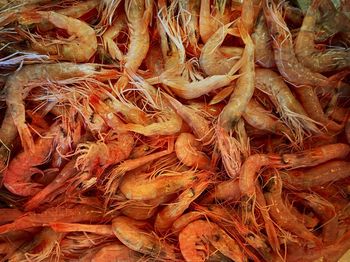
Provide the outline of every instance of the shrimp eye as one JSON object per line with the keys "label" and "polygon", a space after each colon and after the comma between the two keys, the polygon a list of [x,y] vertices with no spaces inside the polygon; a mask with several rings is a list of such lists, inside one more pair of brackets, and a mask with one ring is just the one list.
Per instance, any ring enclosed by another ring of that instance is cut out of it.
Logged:
{"label": "shrimp eye", "polygon": [[218,242],[221,238],[219,234],[214,234],[213,236],[213,240],[216,242]]}

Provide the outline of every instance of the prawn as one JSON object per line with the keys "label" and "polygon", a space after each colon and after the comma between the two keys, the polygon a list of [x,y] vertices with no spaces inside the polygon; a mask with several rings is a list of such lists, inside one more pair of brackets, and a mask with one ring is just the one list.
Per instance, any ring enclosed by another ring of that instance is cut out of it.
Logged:
{"label": "prawn", "polygon": [[87,221],[91,222],[101,220],[102,212],[95,208],[84,205],[75,205],[77,206],[64,208],[60,207],[51,207],[40,213],[28,212],[23,215],[15,220],[11,223],[0,226],[0,235],[8,232],[21,230],[26,229],[33,227],[38,227],[47,226],[51,223],[58,222],[80,222]]}
{"label": "prawn", "polygon": [[339,143],[335,144],[331,144],[318,147],[303,151],[292,154],[282,154],[282,160],[287,166],[292,168],[309,167],[318,165],[334,159],[343,159],[349,154],[350,150],[350,146],[346,144]]}
{"label": "prawn", "polygon": [[141,228],[146,226],[145,221],[137,221],[127,217],[123,216],[119,216],[114,218],[112,222],[112,228],[115,235],[122,243],[132,250],[145,254],[149,255],[155,258],[165,259],[169,259],[173,261],[178,261],[178,255],[175,250],[175,247],[168,243],[160,240],[155,234],[154,236]]}
{"label": "prawn", "polygon": [[25,204],[25,210],[27,211],[35,209],[42,203],[47,201],[47,197],[50,196],[52,197],[56,190],[63,186],[66,181],[77,171],[75,168],[75,163],[76,159],[72,159],[66,164],[52,182],[46,186],[41,190],[31,197]]}
{"label": "prawn", "polygon": [[55,56],[59,59],[75,62],[87,62],[95,53],[97,49],[97,39],[95,31],[86,23],[77,19],[66,16],[53,11],[38,11],[25,13],[21,14],[20,21],[21,24],[26,24],[39,23],[44,20],[46,20],[55,26],[62,29],[66,30],[69,35],[77,37],[73,40],[60,41],[56,43],[52,39],[48,44],[43,41],[36,40],[34,37],[29,37],[32,42],[32,47],[34,50],[44,54],[48,53]]}
{"label": "prawn", "polygon": [[301,223],[298,220],[291,212],[287,207],[283,201],[281,193],[282,193],[282,182],[280,177],[274,176],[269,182],[268,186],[268,190],[264,194],[266,201],[269,207],[269,213],[272,218],[281,228],[291,232],[303,239],[316,244],[321,245],[320,240],[313,234]]}
{"label": "prawn", "polygon": [[303,23],[301,27],[295,42],[295,52],[298,59],[304,66],[310,69],[315,72],[326,72],[338,70],[345,69],[350,67],[350,49],[328,49],[324,51],[319,50],[314,47],[315,43],[315,32],[317,13],[317,8],[321,1],[322,0],[314,0],[308,9],[304,18]]}
{"label": "prawn", "polygon": [[322,230],[323,242],[327,244],[333,243],[336,241],[338,234],[338,219],[335,208],[330,202],[320,196],[316,194],[300,193],[295,194],[302,199],[303,199],[305,203],[313,209],[316,214],[320,217],[322,223]]}
{"label": "prawn", "polygon": [[136,174],[126,174],[121,182],[119,187],[121,192],[129,199],[142,200],[147,200],[174,193],[186,188],[202,177],[208,174],[204,172],[198,173],[191,171],[182,172],[164,173],[152,179],[149,178],[150,175],[146,173]]}
{"label": "prawn", "polygon": [[273,41],[274,56],[277,67],[282,76],[289,82],[296,86],[309,86],[321,88],[337,87],[337,83],[328,78],[305,67],[297,60],[296,55],[294,51],[291,33],[290,32],[280,12],[272,0],[266,0],[263,8],[265,16]]}
{"label": "prawn", "polygon": [[238,22],[238,27],[242,38],[245,44],[245,48],[241,59],[242,61],[242,65],[239,70],[240,75],[237,81],[236,86],[231,96],[227,105],[223,109],[219,116],[218,122],[221,127],[228,131],[235,126],[243,113],[248,103],[253,95],[255,87],[254,82],[255,77],[254,54],[254,45],[247,31],[243,26],[242,22]]}
{"label": "prawn", "polygon": [[254,41],[255,49],[255,61],[260,65],[266,68],[270,68],[275,67],[275,63],[273,51],[271,44],[271,40],[272,40],[267,27],[264,15],[263,13],[260,13],[256,22],[255,26],[254,31],[251,36],[253,43]]}
{"label": "prawn", "polygon": [[113,23],[114,24],[110,27],[103,33],[102,38],[104,47],[106,50],[110,55],[112,59],[116,59],[120,61],[124,61],[124,56],[122,52],[114,41],[115,38],[117,38],[121,31],[127,26],[126,19],[124,15],[121,15],[117,17]]}
{"label": "prawn", "polygon": [[181,252],[186,261],[205,261],[208,255],[208,243],[212,244],[213,246],[225,256],[235,261],[245,261],[245,256],[241,251],[236,241],[229,236],[225,231],[216,224],[208,221],[201,220],[197,220],[187,225],[179,234],[179,241]]}
{"label": "prawn", "polygon": [[211,141],[213,136],[211,131],[210,128],[210,124],[208,120],[207,120],[199,114],[194,110],[188,106],[184,105],[180,102],[174,98],[168,95],[164,94],[164,95],[167,100],[175,110],[190,127],[197,138],[205,144],[210,142]]}
{"label": "prawn", "polygon": [[211,169],[209,157],[204,153],[200,151],[202,146],[200,142],[196,140],[195,136],[189,133],[181,133],[178,137],[175,144],[175,152],[180,162],[189,167],[194,167],[194,168],[210,170]]}
{"label": "prawn", "polygon": [[94,75],[106,76],[110,77],[112,72],[107,70],[98,72],[99,66],[91,64],[57,63],[59,64],[46,64],[28,65],[23,67],[18,71],[8,77],[5,86],[7,110],[6,113],[6,122],[3,122],[1,130],[5,131],[0,139],[10,144],[14,138],[13,133],[7,133],[13,130],[13,125],[9,118],[10,114],[20,136],[22,144],[25,150],[25,151],[32,150],[34,146],[34,142],[28,126],[25,122],[25,111],[24,100],[28,95],[30,91],[34,88],[34,84],[27,87],[29,88],[23,88],[32,82],[53,81],[62,80],[72,78],[86,77]]}
{"label": "prawn", "polygon": [[[258,89],[267,94],[272,102],[276,107],[284,123],[288,126],[290,130],[293,130],[294,135],[298,141],[302,141],[304,132],[309,133],[311,132],[317,133],[318,131],[315,121],[309,118],[303,107],[300,103],[295,97],[289,88],[283,80],[278,74],[271,70],[267,69],[256,69],[255,75],[256,77],[255,84]],[[289,131],[287,134],[291,132]]]}
{"label": "prawn", "polygon": [[172,225],[174,221],[182,215],[192,202],[196,200],[203,192],[207,187],[209,183],[208,181],[199,181],[199,182],[190,187],[181,193],[176,200],[166,206],[160,211],[157,213],[154,226],[156,231],[162,233],[166,232]]}
{"label": "prawn", "polygon": [[332,182],[346,178],[350,175],[349,171],[350,169],[350,163],[345,161],[333,160],[305,170],[294,170],[290,171],[285,174],[281,174],[284,181],[292,186],[301,190],[305,189],[306,190],[314,187],[321,186],[327,183]]}
{"label": "prawn", "polygon": [[141,259],[141,255],[125,246],[118,243],[113,243],[102,247],[94,254],[90,262],[109,261],[119,262],[128,261],[138,261]]}
{"label": "prawn", "polygon": [[199,219],[201,219],[205,217],[203,213],[204,212],[196,211],[191,211],[183,214],[174,221],[172,225],[172,232],[178,234],[190,223]]}
{"label": "prawn", "polygon": [[55,142],[55,133],[59,130],[59,126],[55,123],[46,134],[44,137],[38,139],[38,140],[34,146],[34,150],[29,152],[26,151],[22,152],[15,156],[15,158],[11,160],[8,167],[5,171],[3,175],[3,181],[4,185],[8,190],[17,195],[25,196],[29,196],[34,195],[40,191],[44,187],[40,184],[31,182],[31,178],[34,173],[42,172],[34,166],[44,164],[48,160]]}
{"label": "prawn", "polygon": [[249,124],[255,128],[268,131],[277,134],[285,134],[288,138],[292,138],[292,134],[289,128],[270,113],[258,103],[255,99],[251,99],[247,105],[246,109],[242,115],[245,121]]}
{"label": "prawn", "polygon": [[199,62],[201,67],[206,74],[210,76],[217,75],[223,75],[228,73],[233,66],[240,58],[243,52],[242,48],[237,48],[233,49],[237,53],[229,56],[223,52],[220,48],[226,36],[229,31],[229,27],[234,23],[232,22],[219,28],[208,40],[202,48],[201,53],[199,58]]}

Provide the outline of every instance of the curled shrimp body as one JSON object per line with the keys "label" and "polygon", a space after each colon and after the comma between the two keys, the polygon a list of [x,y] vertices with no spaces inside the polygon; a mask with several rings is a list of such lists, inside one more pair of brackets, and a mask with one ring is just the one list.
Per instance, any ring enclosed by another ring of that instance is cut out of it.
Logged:
{"label": "curled shrimp body", "polygon": [[218,29],[208,40],[202,48],[201,53],[199,60],[201,67],[207,75],[211,76],[212,75],[223,75],[228,73],[234,64],[238,61],[242,54],[242,49],[235,49],[238,53],[234,56],[229,57],[223,53],[219,47],[220,47],[224,40],[227,34],[232,23],[223,26]]}
{"label": "curled shrimp body", "polygon": [[283,162],[290,167],[294,168],[305,167],[317,166],[318,165],[326,162],[333,159],[340,159],[344,158],[349,154],[350,150],[350,146],[346,144],[339,143],[335,144],[331,144],[307,150],[293,154],[283,154],[282,157]]}
{"label": "curled shrimp body", "polygon": [[324,51],[319,50],[315,48],[315,33],[317,14],[317,7],[320,1],[314,1],[309,7],[304,18],[303,23],[301,27],[295,42],[295,52],[299,61],[305,66],[315,72],[325,72],[339,70],[344,69],[350,67],[350,49],[328,49]]}
{"label": "curled shrimp body", "polygon": [[254,82],[255,77],[254,54],[254,45],[247,31],[243,26],[240,21],[238,24],[241,36],[243,40],[246,45],[242,57],[242,65],[239,71],[240,75],[237,81],[236,86],[232,94],[228,103],[224,108],[221,113],[218,120],[220,125],[228,131],[235,126],[243,113],[248,103],[253,95],[255,87]]}
{"label": "curled shrimp body", "polygon": [[302,224],[298,220],[296,216],[292,214],[290,210],[285,204],[282,198],[282,182],[280,178],[276,176],[268,183],[274,183],[269,187],[268,192],[264,193],[266,201],[269,206],[269,212],[272,218],[281,228],[289,231],[293,233],[301,238],[316,244],[321,244],[319,239],[314,235]]}
{"label": "curled shrimp body", "polygon": [[95,31],[86,23],[77,19],[73,18],[51,11],[46,12],[40,11],[27,13],[21,15],[21,23],[37,23],[46,20],[55,26],[62,29],[66,30],[69,35],[77,37],[73,40],[67,40],[67,43],[51,45],[48,45],[44,42],[33,39],[32,48],[37,51],[45,54],[46,53],[57,56],[58,59],[79,62],[86,62],[93,56],[97,49],[97,40]]}
{"label": "curled shrimp body", "polygon": [[38,140],[34,145],[33,151],[27,152],[25,151],[18,154],[10,163],[8,167],[5,171],[3,177],[3,182],[5,187],[10,191],[15,194],[23,196],[30,196],[35,194],[39,192],[42,188],[41,184],[31,182],[32,175],[41,171],[34,166],[36,166],[45,163],[49,158],[53,145],[55,138],[54,134],[59,130],[59,126],[54,125],[48,133],[43,137],[38,139]]}
{"label": "curled shrimp body", "polygon": [[120,216],[112,220],[112,228],[114,233],[118,239],[130,249],[141,253],[149,255],[155,258],[170,259],[173,261],[177,261],[177,255],[173,246],[167,243],[162,241],[155,236],[142,229],[146,225],[144,221],[137,221],[124,216]]}
{"label": "curled shrimp body", "polygon": [[349,177],[350,163],[343,161],[333,160],[305,170],[297,170],[289,171],[286,175],[282,175],[283,180],[294,187],[300,189],[308,189],[326,184],[327,183],[332,182],[343,179]]}
{"label": "curled shrimp body", "polygon": [[197,220],[187,225],[179,234],[179,240],[181,252],[186,261],[205,261],[209,255],[208,245],[209,243],[212,245],[225,256],[235,261],[245,261],[245,258],[241,251],[239,246],[234,239],[233,239],[222,229],[216,224],[208,221],[201,220]]}
{"label": "curled shrimp body", "polygon": [[275,61],[279,71],[284,78],[289,82],[297,86],[308,85],[308,86],[329,88],[330,87],[336,87],[336,83],[324,76],[318,73],[313,72],[301,64],[297,59],[295,54],[292,40],[292,36],[280,12],[272,0],[267,0],[263,6],[266,19],[273,41],[273,45]]}
{"label": "curled shrimp body", "polygon": [[207,174],[199,173],[195,173],[191,171],[187,171],[182,173],[165,173],[158,176],[156,178],[150,179],[149,174],[145,173],[137,174],[129,174],[125,175],[120,185],[120,189],[123,194],[129,199],[142,200],[148,200],[156,198],[162,196],[170,194],[175,193],[189,186],[201,177]]}
{"label": "curled shrimp body", "polygon": [[204,196],[202,202],[201,200],[201,204],[209,204],[216,201],[238,201],[241,197],[241,192],[239,186],[239,180],[237,179],[229,179],[231,180],[226,180],[216,185],[215,186],[209,193]]}
{"label": "curled shrimp body", "polygon": [[[7,108],[6,115],[10,114],[20,136],[23,147],[27,151],[33,148],[34,144],[29,128],[26,123],[25,118],[25,111],[24,100],[34,86],[24,87],[35,81],[49,81],[47,80],[56,81],[76,77],[89,76],[100,73],[97,70],[98,66],[87,64],[59,63],[57,64],[46,64],[28,65],[8,77],[5,87]],[[8,134],[7,131],[12,131],[12,124],[7,117],[6,120],[6,125],[2,124],[2,130],[6,131],[5,135],[0,133],[5,137],[0,137],[2,141],[9,141],[13,134]]]}
{"label": "curled shrimp body", "polygon": [[271,39],[266,23],[263,13],[261,13],[258,18],[256,22],[255,28],[253,33],[252,36],[251,36],[255,46],[255,61],[262,66],[266,68],[270,68],[275,66],[275,63],[273,51],[271,44]]}
{"label": "curled shrimp body", "polygon": [[177,139],[175,145],[175,152],[180,162],[187,166],[196,168],[201,169],[210,169],[210,160],[206,154],[200,151],[201,149],[201,143],[196,140],[195,136],[189,133],[181,133]]}
{"label": "curled shrimp body", "polygon": [[209,183],[206,181],[200,181],[196,183],[191,187],[182,192],[174,202],[169,204],[160,211],[157,214],[155,221],[155,228],[157,232],[163,233],[170,228],[175,220],[180,217],[193,201],[200,196],[202,192],[206,189]]}

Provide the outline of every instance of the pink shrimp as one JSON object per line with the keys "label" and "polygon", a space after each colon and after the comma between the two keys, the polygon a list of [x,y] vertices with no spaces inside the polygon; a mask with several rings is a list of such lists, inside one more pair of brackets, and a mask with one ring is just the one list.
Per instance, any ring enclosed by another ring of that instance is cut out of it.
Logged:
{"label": "pink shrimp", "polygon": [[292,40],[292,36],[282,16],[281,11],[278,10],[275,3],[271,0],[267,0],[263,6],[264,12],[271,35],[273,39],[273,45],[275,60],[280,73],[287,80],[297,86],[301,86],[324,87],[324,88],[335,87],[337,83],[318,73],[313,72],[309,69],[303,66],[297,59],[295,54]]}
{"label": "pink shrimp", "polygon": [[177,139],[175,145],[175,152],[181,163],[187,166],[196,168],[201,169],[205,169],[210,170],[210,158],[204,153],[200,151],[202,146],[200,142],[196,140],[193,134],[187,133],[181,133]]}
{"label": "pink shrimp", "polygon": [[155,221],[155,228],[157,232],[163,233],[170,228],[174,221],[181,216],[184,212],[195,199],[198,198],[207,187],[209,183],[208,181],[200,181],[196,183],[191,187],[182,192],[174,202],[170,203],[160,211],[157,214]]}
{"label": "pink shrimp", "polygon": [[282,181],[278,176],[274,176],[270,181],[269,187],[268,191],[264,194],[266,201],[269,206],[269,212],[274,221],[283,229],[287,230],[295,234],[301,238],[319,245],[321,244],[321,241],[314,235],[302,224],[298,220],[291,212],[287,207],[283,201],[281,193],[282,193]]}
{"label": "pink shrimp", "polygon": [[152,256],[152,257],[157,258],[169,259],[173,261],[178,261],[178,255],[175,250],[174,246],[168,243],[157,238],[157,236],[151,234],[142,228],[148,225],[143,221],[137,221],[124,216],[120,216],[112,220],[112,228],[114,233],[119,240],[129,248],[135,251]]}
{"label": "pink shrimp", "polygon": [[38,139],[38,140],[34,146],[34,150],[29,152],[24,151],[18,154],[10,163],[7,169],[5,170],[3,180],[4,186],[13,193],[18,195],[25,196],[29,196],[33,195],[37,193],[41,190],[43,186],[41,184],[30,182],[32,175],[35,173],[42,172],[38,169],[34,167],[36,166],[45,163],[49,158],[55,139],[55,134],[59,129],[59,125],[54,124],[44,137]]}

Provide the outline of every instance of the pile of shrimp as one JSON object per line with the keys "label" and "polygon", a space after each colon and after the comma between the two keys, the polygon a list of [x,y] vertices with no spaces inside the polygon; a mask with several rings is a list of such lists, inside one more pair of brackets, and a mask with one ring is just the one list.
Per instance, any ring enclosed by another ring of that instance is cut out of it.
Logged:
{"label": "pile of shrimp", "polygon": [[331,0],[312,0],[307,8],[298,7],[297,1],[260,0],[189,0],[85,0],[50,1],[46,0],[0,0],[0,261],[298,261],[338,261],[350,248],[350,119],[349,114],[350,90],[350,1],[342,0],[336,7]]}

